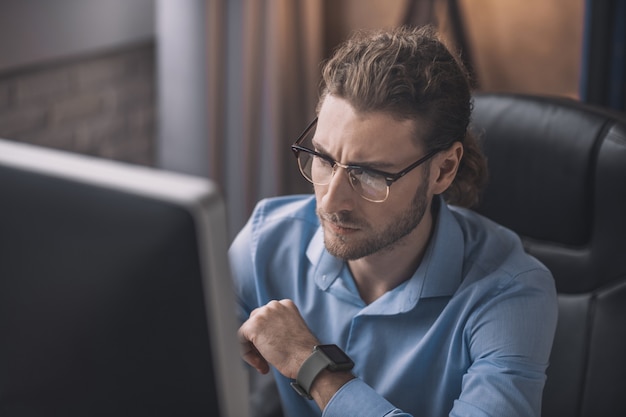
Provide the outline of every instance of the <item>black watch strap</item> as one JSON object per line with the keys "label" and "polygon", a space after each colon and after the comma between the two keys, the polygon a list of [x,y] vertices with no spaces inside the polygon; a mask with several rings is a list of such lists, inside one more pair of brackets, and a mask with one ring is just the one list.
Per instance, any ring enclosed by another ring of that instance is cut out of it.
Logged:
{"label": "black watch strap", "polygon": [[332,371],[344,371],[351,370],[355,364],[352,361],[340,348],[335,345],[319,345],[314,347],[313,351],[309,357],[304,361],[297,375],[296,381],[290,383],[292,387],[299,395],[311,400],[310,390],[313,383],[317,377],[323,370],[328,369]]}

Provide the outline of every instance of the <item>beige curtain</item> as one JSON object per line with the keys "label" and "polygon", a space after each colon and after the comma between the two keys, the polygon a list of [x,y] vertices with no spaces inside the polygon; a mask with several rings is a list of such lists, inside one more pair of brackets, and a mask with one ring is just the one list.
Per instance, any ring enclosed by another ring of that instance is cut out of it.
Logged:
{"label": "beige curtain", "polygon": [[258,200],[265,197],[309,191],[310,187],[299,177],[289,145],[314,116],[319,81],[319,67],[323,53],[323,2],[316,0],[208,0],[207,15],[208,78],[209,176],[217,180],[225,193],[230,217],[229,225],[231,237],[241,228]]}

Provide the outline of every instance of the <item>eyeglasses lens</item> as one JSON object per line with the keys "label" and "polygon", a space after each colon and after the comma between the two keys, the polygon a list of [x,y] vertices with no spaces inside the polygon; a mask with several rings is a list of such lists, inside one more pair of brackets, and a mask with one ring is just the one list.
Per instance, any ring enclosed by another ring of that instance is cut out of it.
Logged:
{"label": "eyeglasses lens", "polygon": [[[387,198],[388,192],[388,187],[385,178],[381,176],[362,169],[348,168],[349,177],[352,188],[368,201],[377,202],[383,201]],[[323,158],[301,150],[298,155],[298,162],[302,175],[309,181],[317,185],[325,185],[329,184],[338,166],[333,167],[331,163]]]}

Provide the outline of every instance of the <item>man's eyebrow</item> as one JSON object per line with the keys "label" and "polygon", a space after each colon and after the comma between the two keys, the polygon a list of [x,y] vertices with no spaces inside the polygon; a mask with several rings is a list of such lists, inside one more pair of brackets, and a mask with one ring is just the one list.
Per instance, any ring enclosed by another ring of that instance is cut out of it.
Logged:
{"label": "man's eyebrow", "polygon": [[[355,162],[349,161],[347,165],[352,165],[361,167],[366,168],[370,168],[379,170],[383,171],[384,170],[393,168],[394,164],[388,162],[380,161],[371,161]],[[324,147],[314,140],[311,141],[315,151],[334,160],[333,156],[330,156],[329,152],[324,149]]]}

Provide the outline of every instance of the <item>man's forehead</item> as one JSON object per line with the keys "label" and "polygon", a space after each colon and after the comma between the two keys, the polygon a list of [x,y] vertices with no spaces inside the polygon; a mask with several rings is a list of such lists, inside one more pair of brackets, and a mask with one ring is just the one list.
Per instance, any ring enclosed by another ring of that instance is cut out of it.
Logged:
{"label": "man's forehead", "polygon": [[411,119],[402,119],[387,112],[373,112],[361,113],[356,111],[346,102],[338,102],[330,103],[326,101],[319,111],[316,133],[320,133],[319,142],[331,139],[335,134],[344,137],[354,135],[367,141],[372,136],[378,141],[394,143],[396,139],[407,139],[407,145],[418,145],[425,129],[425,125],[419,120]]}
{"label": "man's forehead", "polygon": [[317,150],[343,163],[360,164],[367,164],[382,169],[392,168],[419,157],[424,152],[419,140],[416,136],[416,121],[396,119],[385,112],[361,114],[333,106],[326,112],[322,108],[318,119],[317,128],[311,138],[312,145]]}
{"label": "man's forehead", "polygon": [[327,123],[330,127],[339,126],[347,120],[354,122],[366,124],[374,120],[379,121],[383,120],[389,129],[395,129],[411,131],[415,139],[423,137],[427,131],[427,125],[423,119],[419,117],[411,118],[406,117],[406,113],[401,115],[388,110],[370,111],[365,112],[357,110],[349,100],[330,94],[326,94],[318,107],[319,111],[318,116],[318,123],[323,125]]}

